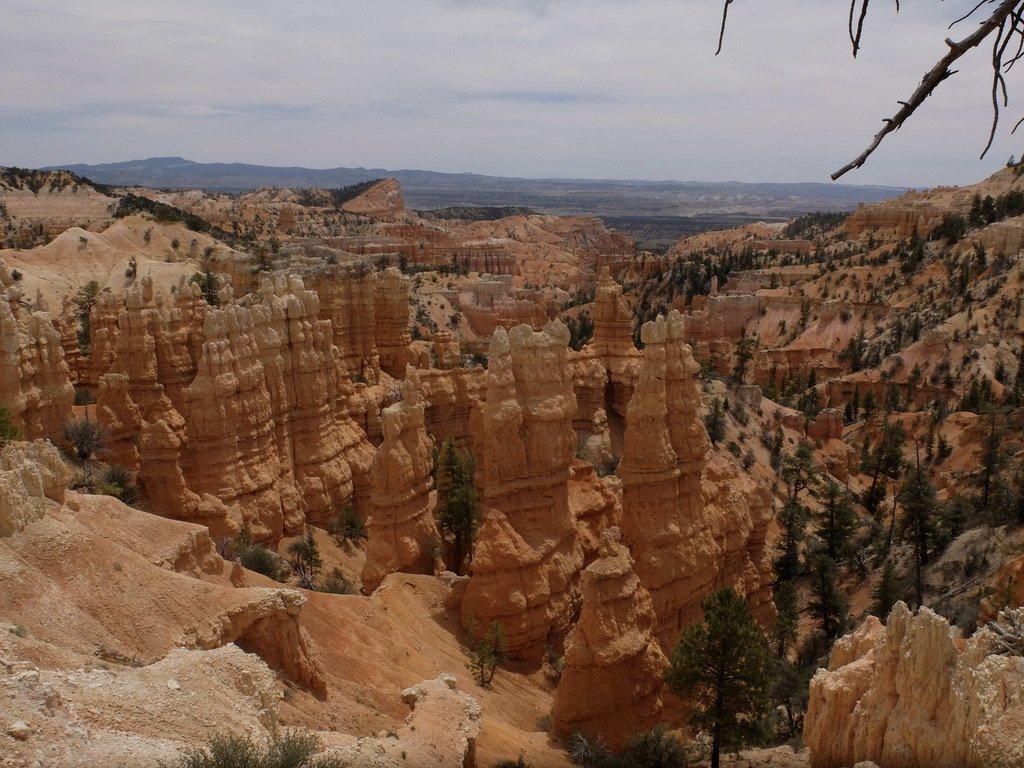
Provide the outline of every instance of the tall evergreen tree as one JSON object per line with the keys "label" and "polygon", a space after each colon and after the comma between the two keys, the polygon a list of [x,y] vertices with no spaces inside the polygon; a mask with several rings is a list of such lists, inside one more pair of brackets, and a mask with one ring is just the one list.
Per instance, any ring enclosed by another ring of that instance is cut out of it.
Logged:
{"label": "tall evergreen tree", "polygon": [[829,641],[835,638],[845,627],[845,618],[849,603],[844,593],[839,589],[836,577],[837,563],[823,550],[817,550],[808,557],[808,565],[811,575],[810,581],[813,598],[809,606],[811,613],[819,622],[823,636]]}
{"label": "tall evergreen tree", "polygon": [[707,597],[702,603],[704,620],[687,628],[672,652],[665,678],[669,688],[695,706],[690,720],[694,725],[710,728],[712,736],[711,768],[719,768],[721,747],[738,747],[754,730],[756,721],[769,705],[774,668],[773,660],[761,631],[754,621],[745,600],[732,589],[727,587]]}
{"label": "tall evergreen tree", "polygon": [[915,576],[915,594],[918,607],[923,604],[923,567],[929,561],[931,548],[936,535],[936,521],[938,510],[936,490],[917,461],[914,467],[908,472],[897,498],[904,510],[899,522],[898,531],[901,538],[911,543],[914,550]]}
{"label": "tall evergreen tree", "polygon": [[898,587],[896,579],[894,563],[891,558],[886,558],[880,578],[872,590],[871,595],[874,601],[871,612],[884,622],[890,610],[898,599]]}
{"label": "tall evergreen tree", "polygon": [[818,497],[821,509],[815,515],[816,524],[813,532],[822,539],[828,556],[836,563],[842,563],[852,556],[853,536],[857,523],[857,516],[847,491],[829,477]]}
{"label": "tall evergreen tree", "polygon": [[453,438],[449,437],[445,442],[440,455],[441,469],[439,480],[439,498],[436,515],[439,527],[453,538],[454,572],[461,574],[466,560],[470,555],[480,522],[480,512],[473,479],[473,464],[471,456],[460,451]]}
{"label": "tall evergreen tree", "polygon": [[784,658],[792,644],[796,641],[799,617],[796,588],[792,581],[781,581],[775,586],[773,598],[776,609],[776,616],[771,635],[771,639],[775,655],[780,658]]}

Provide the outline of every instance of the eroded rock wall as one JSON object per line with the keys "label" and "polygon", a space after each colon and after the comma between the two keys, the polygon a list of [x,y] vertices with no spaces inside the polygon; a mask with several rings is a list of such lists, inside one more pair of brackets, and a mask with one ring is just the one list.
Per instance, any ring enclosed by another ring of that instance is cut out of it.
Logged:
{"label": "eroded rock wall", "polygon": [[409,368],[402,386],[402,400],[384,409],[382,416],[384,439],[375,456],[371,473],[371,492],[367,525],[366,561],[362,574],[363,590],[369,592],[376,588],[386,574],[398,571],[431,572],[434,556],[433,549],[439,540],[432,513],[432,482],[433,444],[426,432],[424,418],[425,407],[417,390],[416,369]]}
{"label": "eroded rock wall", "polygon": [[699,368],[684,340],[684,324],[680,315],[674,312],[644,325],[641,331],[645,346],[637,383],[627,412],[624,453],[617,473],[623,484],[622,534],[634,557],[636,573],[651,596],[658,619],[656,634],[666,649],[672,646],[685,626],[700,618],[700,601],[717,586],[734,585],[741,593],[762,592],[770,582],[770,565],[764,555],[766,529],[772,515],[767,490],[745,486],[722,465],[716,464],[706,472],[705,461],[709,446],[706,431],[696,412],[701,397],[695,377]]}
{"label": "eroded rock wall", "polygon": [[31,311],[18,286],[13,284],[4,269],[5,286],[0,290],[0,393],[0,406],[7,409],[11,424],[21,432],[22,437],[31,440],[42,437],[62,439],[64,423],[70,419],[74,392],[70,379],[70,373],[64,358],[61,335],[44,311]]}
{"label": "eroded rock wall", "polygon": [[552,713],[555,731],[565,735],[577,732],[598,738],[612,750],[622,749],[633,734],[652,728],[661,712],[662,675],[669,664],[653,632],[656,620],[651,599],[632,568],[632,559],[626,547],[618,542],[618,528],[605,530],[603,545],[598,558],[582,572],[582,607],[579,619],[567,637],[565,647],[565,666],[554,697]]}
{"label": "eroded rock wall", "polygon": [[984,628],[963,644],[954,639],[947,621],[926,608],[913,615],[903,603],[896,603],[884,625],[871,616],[855,632],[838,640],[831,653],[828,669],[820,669],[812,679],[804,732],[812,768],[835,768],[869,760],[879,765],[912,768],[1006,767],[1024,765],[1024,657],[993,654],[994,636]]}
{"label": "eroded rock wall", "polygon": [[512,652],[539,658],[549,634],[566,631],[574,602],[573,583],[584,561],[570,508],[567,488],[576,442],[571,422],[577,408],[565,360],[569,334],[566,327],[557,320],[538,333],[527,326],[495,331],[490,347],[486,397],[473,416],[473,434],[483,519],[472,559],[472,573],[462,604],[463,623],[482,635],[493,620],[502,622]]}

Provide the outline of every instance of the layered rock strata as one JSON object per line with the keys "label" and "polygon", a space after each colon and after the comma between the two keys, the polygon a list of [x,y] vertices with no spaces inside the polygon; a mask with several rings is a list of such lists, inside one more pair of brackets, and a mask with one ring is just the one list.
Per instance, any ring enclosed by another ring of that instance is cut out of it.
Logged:
{"label": "layered rock strata", "polygon": [[330,322],[320,318],[318,294],[305,288],[300,277],[264,279],[256,296],[218,310],[207,306],[195,286],[181,283],[170,301],[145,281],[127,294],[115,325],[107,335],[115,348],[112,369],[99,378],[98,413],[110,431],[110,459],[136,470],[154,511],[167,516],[204,522],[215,535],[232,535],[245,526],[256,539],[276,539],[284,533],[299,531],[306,520],[324,525],[342,506],[368,497],[373,449],[346,409],[353,390],[334,344]]}
{"label": "layered rock strata", "polygon": [[650,597],[633,570],[632,560],[626,547],[618,542],[618,529],[606,529],[600,556],[582,572],[582,607],[580,617],[566,639],[565,650],[566,667],[561,676],[554,698],[552,713],[555,731],[565,735],[577,732],[599,738],[612,750],[621,749],[633,734],[654,727],[662,707],[662,676],[668,662],[653,634],[656,619]]}
{"label": "layered rock strata", "polygon": [[745,594],[765,591],[770,581],[770,566],[765,556],[765,534],[771,515],[767,489],[744,486],[734,474],[717,465],[702,480],[709,444],[706,431],[697,414],[701,395],[694,375],[700,370],[683,338],[684,326],[680,315],[674,312],[644,325],[641,331],[645,346],[637,383],[627,411],[624,453],[617,473],[623,484],[622,534],[634,557],[636,573],[651,595],[658,620],[656,634],[666,649],[673,645],[684,626],[700,618],[700,600],[717,586],[732,585]]}
{"label": "layered rock strata", "polygon": [[596,288],[593,310],[594,332],[593,338],[587,348],[594,351],[607,371],[608,391],[605,401],[605,409],[624,417],[635,385],[636,369],[640,353],[633,346],[633,316],[623,297],[622,287],[611,278],[609,270],[606,266],[601,271]]}
{"label": "layered rock strata", "polygon": [[[1001,654],[992,631],[983,628],[965,643],[956,641],[946,620],[924,607],[914,616],[903,603],[896,603],[884,625],[870,616],[859,629],[836,642],[831,653],[828,669],[820,669],[812,679],[804,732],[812,768],[836,768],[870,760],[879,765],[910,768],[1009,767],[1024,764],[1024,658],[1014,654]],[[1019,624],[1024,618],[1019,611],[1006,618]]]}
{"label": "layered rock strata", "polygon": [[7,272],[3,269],[3,287],[0,291],[0,390],[3,394],[0,405],[7,409],[10,422],[27,439],[46,437],[61,439],[64,423],[70,419],[74,392],[69,379],[69,370],[64,358],[61,336],[44,311],[30,311],[19,287],[12,282]]}
{"label": "layered rock strata", "polygon": [[384,440],[376,452],[371,473],[371,491],[367,527],[366,560],[362,574],[363,590],[369,592],[376,588],[386,574],[398,571],[428,572],[432,569],[435,549],[439,540],[432,514],[432,482],[433,444],[425,429],[424,417],[425,407],[417,390],[417,377],[415,369],[409,368],[402,386],[402,400],[384,409],[382,416]]}
{"label": "layered rock strata", "polygon": [[380,276],[375,287],[374,298],[375,339],[381,370],[397,378],[402,376],[407,365],[414,361],[411,350],[409,288],[408,281],[396,267],[389,267]]}
{"label": "layered rock strata", "polygon": [[486,398],[473,415],[473,434],[483,519],[472,560],[472,574],[461,606],[463,621],[472,631],[484,633],[493,620],[502,623],[512,652],[539,658],[549,635],[567,629],[574,599],[573,582],[584,561],[570,509],[567,486],[575,448],[572,419],[577,407],[565,361],[569,334],[567,328],[557,320],[538,333],[526,326],[496,331],[491,341]]}

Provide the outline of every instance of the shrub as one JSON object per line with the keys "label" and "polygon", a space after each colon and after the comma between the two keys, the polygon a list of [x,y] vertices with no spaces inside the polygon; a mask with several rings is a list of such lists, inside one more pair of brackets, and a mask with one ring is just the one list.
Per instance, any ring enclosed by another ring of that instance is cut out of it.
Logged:
{"label": "shrub", "polygon": [[346,505],[339,514],[332,519],[329,525],[328,530],[336,539],[340,543],[347,541],[355,543],[368,538],[365,525],[352,505]]}
{"label": "shrub", "polygon": [[339,568],[335,567],[329,576],[322,580],[316,587],[317,591],[336,594],[354,594],[355,590],[352,584],[347,580],[342,572]]}
{"label": "shrub", "polygon": [[278,581],[285,581],[290,574],[290,569],[282,560],[280,556],[259,544],[252,541],[251,535],[247,528],[243,528],[232,542],[232,548],[236,557],[244,567]]}
{"label": "shrub", "polygon": [[204,748],[188,752],[177,762],[171,765],[161,764],[163,768],[345,768],[346,764],[337,758],[322,756],[318,758],[315,754],[320,745],[319,738],[310,734],[287,733],[281,739],[262,746],[243,736],[216,736]]}
{"label": "shrub", "polygon": [[11,423],[10,414],[7,408],[0,406],[0,447],[10,440],[15,440],[20,438],[19,430]]}
{"label": "shrub", "polygon": [[307,527],[306,533],[303,537],[292,542],[288,547],[288,551],[291,556],[290,564],[297,575],[301,587],[313,590],[316,577],[323,564],[323,560],[319,553],[311,528]]}
{"label": "shrub", "polygon": [[111,465],[104,469],[93,489],[95,493],[113,496],[129,506],[136,503],[138,496],[138,487],[133,481],[131,473],[125,468],[119,465]]}
{"label": "shrub", "polygon": [[103,449],[108,433],[105,427],[97,422],[86,418],[72,420],[65,423],[63,432],[65,438],[74,450],[76,457],[81,461],[86,461]]}
{"label": "shrub", "polygon": [[507,651],[507,644],[503,627],[499,622],[495,621],[490,624],[487,634],[471,649],[468,667],[479,684],[483,687],[489,687],[500,663],[505,660]]}

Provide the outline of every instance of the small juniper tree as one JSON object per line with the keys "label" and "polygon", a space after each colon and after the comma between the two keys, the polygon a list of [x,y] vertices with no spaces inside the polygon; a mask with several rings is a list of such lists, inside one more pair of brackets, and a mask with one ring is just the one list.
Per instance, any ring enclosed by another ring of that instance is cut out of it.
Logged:
{"label": "small juniper tree", "polygon": [[289,563],[297,575],[300,586],[307,589],[314,589],[316,578],[323,565],[323,561],[314,538],[312,528],[307,528],[304,536],[292,542],[288,547],[288,551],[291,556]]}
{"label": "small juniper tree", "polygon": [[489,687],[496,673],[497,667],[505,660],[507,653],[507,643],[503,625],[499,622],[495,621],[490,624],[487,634],[471,648],[468,667],[476,680],[483,687]]}

